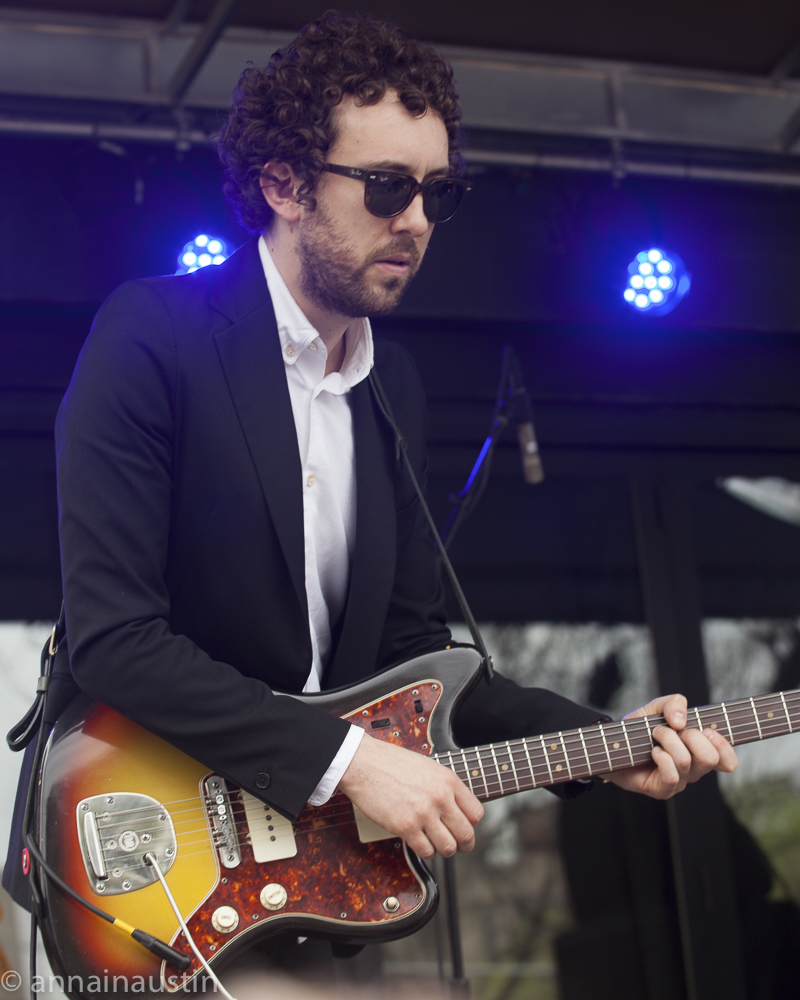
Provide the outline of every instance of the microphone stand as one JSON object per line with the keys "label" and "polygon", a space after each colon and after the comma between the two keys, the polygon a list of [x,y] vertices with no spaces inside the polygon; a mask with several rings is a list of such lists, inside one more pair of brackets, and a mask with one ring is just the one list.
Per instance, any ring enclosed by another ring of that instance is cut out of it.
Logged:
{"label": "microphone stand", "polygon": [[[490,430],[463,488],[456,494],[451,494],[452,508],[446,524],[440,535],[442,546],[449,550],[459,526],[480,498],[488,481],[496,443],[510,422],[508,411],[521,391],[515,382],[512,371],[517,375],[519,371],[519,365],[512,347],[506,346],[503,351],[501,373]],[[444,877],[444,894],[446,901],[448,933],[452,968],[450,988],[452,996],[468,998],[470,993],[469,982],[464,973],[463,954],[458,907],[455,862],[455,857],[442,858]],[[443,966],[440,950],[439,968]]]}

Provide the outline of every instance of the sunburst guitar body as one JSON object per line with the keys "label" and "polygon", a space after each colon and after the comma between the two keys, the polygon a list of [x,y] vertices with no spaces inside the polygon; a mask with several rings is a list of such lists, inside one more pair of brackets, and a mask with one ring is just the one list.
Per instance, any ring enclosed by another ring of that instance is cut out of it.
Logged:
{"label": "sunburst guitar body", "polygon": [[[115,975],[169,992],[183,988],[203,970],[191,952],[146,853],[153,852],[199,950],[213,968],[259,939],[283,932],[327,937],[351,944],[402,937],[424,925],[435,912],[438,891],[429,871],[401,840],[369,821],[340,793],[320,808],[306,807],[293,825],[263,802],[106,706],[76,698],[54,728],[45,755],[39,799],[39,847],[49,864],[79,894],[114,917],[164,940],[193,960],[185,972],[160,960],[43,879],[43,935],[50,960],[70,995],[79,995],[93,976],[109,984]],[[365,729],[372,735],[426,755],[453,748],[450,724],[454,710],[481,674],[478,654],[468,647],[419,657],[344,690],[300,697]]]}

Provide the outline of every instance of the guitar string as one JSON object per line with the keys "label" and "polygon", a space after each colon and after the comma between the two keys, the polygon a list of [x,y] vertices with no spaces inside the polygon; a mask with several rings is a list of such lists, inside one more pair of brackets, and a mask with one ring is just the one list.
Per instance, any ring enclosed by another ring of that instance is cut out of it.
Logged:
{"label": "guitar string", "polygon": [[[183,849],[180,856],[185,858],[205,853],[212,853],[225,843],[223,842],[214,845],[213,838],[204,838],[200,840],[177,845]],[[309,829],[296,828],[294,832],[295,837],[307,835],[336,827],[355,824],[355,818],[351,813],[343,823],[335,823],[319,824]],[[506,791],[501,776],[484,775],[487,788],[487,794],[492,794],[488,787],[490,783],[493,787],[492,791]],[[195,833],[204,833],[208,835],[208,827],[203,827],[197,830],[181,832],[183,837]],[[186,852],[185,848],[196,844],[203,844],[204,848],[199,851]],[[535,777],[534,773],[527,775],[523,773],[522,780],[527,786]],[[636,749],[648,746],[652,747],[651,741],[644,741]],[[127,865],[128,870],[134,867],[142,867]],[[198,811],[202,811],[202,806],[197,806]],[[535,788],[535,781],[529,786]],[[512,778],[512,774],[507,777]],[[125,860],[121,858],[117,860]]]}
{"label": "guitar string", "polygon": [[[583,744],[581,737],[593,741],[601,740],[606,743],[614,728],[619,727],[622,732],[627,730],[633,749],[638,750],[654,746],[645,730],[646,724],[643,716],[624,720],[624,729],[621,722],[613,722],[603,723],[602,733],[595,728],[594,724],[573,736],[565,733],[564,738],[570,750],[579,749],[583,754]],[[509,755],[514,764],[523,763],[514,758],[514,752],[524,753],[533,738],[529,737],[505,742],[470,748],[464,748],[463,753],[476,758],[476,763],[493,749],[504,755]],[[725,703],[734,730],[737,722],[744,720],[748,723],[748,727],[756,731],[755,717],[749,699],[742,699]],[[190,797],[162,803],[158,806],[150,805],[113,812],[114,817],[149,810],[153,810],[192,801]],[[462,750],[444,751],[432,757],[445,766],[452,765],[451,769],[457,771],[459,766],[463,766],[463,760],[453,761],[453,755],[462,755]],[[760,720],[763,729],[774,728],[782,730],[786,720],[782,708],[774,720]],[[703,712],[709,717],[715,714],[722,716],[721,704],[700,707],[699,712]],[[169,812],[171,816],[203,809],[213,805],[213,800],[208,796],[206,807],[201,804],[186,810],[180,810],[176,813]],[[761,696],[761,708],[766,707],[765,703],[771,699],[776,702],[776,709],[781,701],[780,694]],[[649,726],[657,726],[663,724],[663,716],[647,716]],[[605,754],[605,746],[600,748],[590,747],[589,756],[598,756],[602,758]],[[329,818],[329,814],[325,811],[327,806],[322,806],[314,815],[315,819]],[[788,700],[800,701],[800,692],[784,693],[784,699]],[[557,749],[552,756],[548,754],[551,759],[560,759],[565,754]],[[640,735],[646,735],[646,739],[640,743],[635,743],[634,738]],[[232,811],[239,808],[244,809],[244,805],[231,802]],[[560,741],[560,737],[545,734],[544,739],[553,738]],[[762,737],[767,738],[772,734],[765,732]],[[697,726],[691,725],[686,728],[697,729]],[[738,733],[739,739],[746,734]],[[545,761],[543,752],[540,761]],[[720,718],[720,723],[724,726],[724,720]],[[536,742],[539,742],[540,737],[536,737]],[[490,770],[494,763],[489,763]],[[711,728],[708,724],[703,728]],[[489,780],[497,781],[496,777]],[[234,790],[231,795],[237,795]],[[194,820],[177,822],[190,822]],[[789,713],[791,722],[791,710]]]}
{"label": "guitar string", "polygon": [[[527,759],[516,758],[514,753],[525,749],[525,741],[509,741],[509,747],[504,744],[494,744],[495,749],[499,752],[499,764],[503,764],[502,756],[509,756],[509,765],[514,767],[518,776],[528,774]],[[343,814],[341,808],[321,807],[319,811],[315,813],[304,821],[296,821],[295,830],[302,831],[304,824],[313,823],[316,829],[324,829],[329,823],[320,824],[320,820],[333,820]],[[482,774],[472,777],[480,778],[486,785],[491,784],[505,790],[504,780],[515,781],[514,772],[496,774],[497,768],[490,762],[488,773],[484,768]],[[435,757],[444,766],[448,766],[456,773],[464,769],[464,762],[459,759],[453,760],[453,754],[459,752],[449,751]],[[191,809],[182,810],[181,813],[200,813],[188,819],[179,821],[173,825],[176,827],[198,821],[202,815],[205,820],[205,808],[201,803]],[[631,749],[637,756],[640,751],[644,753],[649,752],[654,745],[648,738],[644,740],[631,739]],[[588,758],[598,758],[602,761],[606,757],[605,746],[597,747],[589,746]],[[241,803],[231,802],[228,814],[240,818],[245,812],[245,806]],[[541,768],[546,766],[543,752],[540,757],[534,760],[533,777],[536,777],[535,772],[537,765]],[[615,753],[622,754],[619,763],[627,762],[629,758],[628,752],[620,747]],[[562,752],[557,751],[547,755],[552,760],[563,757]],[[143,832],[159,829],[157,825],[138,831]],[[126,825],[122,823],[105,825],[103,832],[111,826]],[[766,729],[770,724],[766,720],[762,725],[762,729]],[[191,831],[179,830],[179,835],[185,835]],[[598,739],[596,734],[587,733],[590,738]],[[349,802],[345,807],[344,812],[349,812],[350,808]],[[136,810],[127,810],[113,815],[120,815],[125,812],[132,812]],[[604,769],[600,768],[597,773],[604,773]],[[779,724],[783,721],[778,718],[775,723]],[[472,756],[477,757],[477,753],[473,752]],[[195,832],[200,832],[204,828],[200,828]],[[578,767],[583,773],[583,766]],[[476,759],[473,763],[481,763]],[[628,734],[634,736],[637,734]]]}
{"label": "guitar string", "polygon": [[[745,718],[753,718],[753,710],[749,697],[690,709],[690,712],[700,711],[707,714],[711,712],[722,713],[722,704],[726,706],[729,717],[735,713]],[[601,738],[597,726],[601,725],[604,732],[612,728],[624,725],[629,731],[634,726],[641,729],[645,727],[645,717],[638,716],[623,720],[595,723],[583,728],[583,737]],[[781,716],[775,719],[776,724],[785,720],[781,698],[781,693],[788,704],[792,699],[800,705],[800,690],[779,692],[758,696],[754,700],[764,708],[769,700],[774,700]],[[551,733],[507,741],[515,748],[522,748],[525,743],[532,740],[555,738],[559,734]],[[488,744],[469,748],[463,748],[465,753],[472,753],[506,747],[506,741],[499,743]],[[569,744],[579,744],[581,735],[574,729],[563,734]],[[154,809],[158,806],[150,805],[123,810],[116,810],[113,815],[122,815],[148,809]],[[165,808],[192,801],[193,797],[161,802],[157,805]],[[651,727],[666,724],[663,715],[646,716]],[[454,753],[462,753],[460,748],[452,751],[444,751],[443,754]],[[686,729],[698,729],[696,725],[688,724]],[[207,801],[212,801],[210,796]]]}

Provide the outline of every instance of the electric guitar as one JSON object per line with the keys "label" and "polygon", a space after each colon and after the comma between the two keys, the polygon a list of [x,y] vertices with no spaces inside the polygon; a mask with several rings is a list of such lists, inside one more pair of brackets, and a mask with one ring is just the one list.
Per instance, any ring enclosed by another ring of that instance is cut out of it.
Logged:
{"label": "electric guitar", "polygon": [[[123,975],[132,989],[135,976],[168,993],[184,987],[201,972],[146,853],[154,855],[199,951],[212,967],[263,937],[280,932],[321,935],[348,943],[388,940],[412,933],[431,919],[437,904],[437,888],[427,868],[400,839],[377,826],[340,793],[320,808],[307,807],[292,824],[271,807],[107,707],[79,697],[57,723],[46,748],[39,795],[39,852],[68,886],[130,930],[138,927],[183,953],[185,970],[158,958],[84,908],[44,877],[39,880],[44,901],[42,931],[49,958],[69,994],[82,993],[93,975],[101,984]],[[298,697],[364,728],[372,736],[430,756],[455,772],[482,801],[650,762],[654,731],[664,718],[650,716],[467,749],[454,746],[450,722],[459,704],[480,678],[480,655],[470,647],[458,647],[416,658],[345,689]],[[689,709],[689,727],[717,729],[735,745],[800,730],[800,690]]]}

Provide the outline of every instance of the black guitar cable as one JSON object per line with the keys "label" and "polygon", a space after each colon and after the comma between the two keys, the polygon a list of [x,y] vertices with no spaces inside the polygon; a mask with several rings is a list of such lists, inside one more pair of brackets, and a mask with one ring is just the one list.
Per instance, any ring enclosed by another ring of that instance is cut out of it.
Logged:
{"label": "black guitar cable", "polygon": [[[31,833],[35,808],[35,793],[38,783],[40,768],[48,733],[46,706],[56,652],[65,631],[65,616],[63,602],[59,619],[42,651],[36,699],[25,719],[8,734],[7,743],[12,750],[21,750],[35,727],[38,729],[30,780],[27,790],[22,826],[23,838],[30,858],[56,887],[95,915],[129,935],[141,945],[161,959],[184,971],[191,965],[191,959],[158,938],[132,926],[97,907],[82,897],[65,882],[47,863],[35,843]],[[29,870],[31,897],[31,934],[29,960],[31,991],[36,977],[36,958],[38,927],[40,922],[41,902],[40,891],[36,881],[34,863]]]}
{"label": "black guitar cable", "polygon": [[158,938],[132,926],[104,911],[82,897],[63,880],[45,861],[29,834],[26,840],[28,850],[49,879],[62,891],[95,915],[127,934],[153,954],[184,971],[191,965],[191,959]]}

